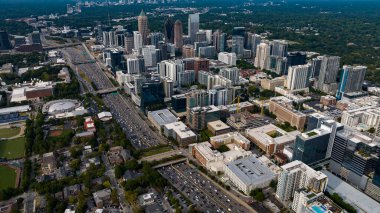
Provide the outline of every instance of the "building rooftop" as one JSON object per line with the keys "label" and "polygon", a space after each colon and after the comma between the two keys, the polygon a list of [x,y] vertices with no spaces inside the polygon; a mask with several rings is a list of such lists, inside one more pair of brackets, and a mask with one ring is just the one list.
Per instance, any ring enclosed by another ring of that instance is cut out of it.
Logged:
{"label": "building rooftop", "polygon": [[11,107],[5,108],[1,108],[0,111],[0,115],[12,113],[19,112],[26,112],[30,110],[30,106],[28,105],[25,105],[21,106]]}
{"label": "building rooftop", "polygon": [[247,185],[254,184],[258,182],[264,182],[269,180],[275,178],[275,174],[266,166],[254,156],[253,155],[247,157],[236,160],[227,164],[227,167],[243,182]]}
{"label": "building rooftop", "polygon": [[304,163],[298,160],[296,160],[281,166],[282,170],[285,170],[292,173],[292,172],[296,172],[300,170],[306,173],[308,177],[312,177],[317,180],[321,180],[326,178],[327,176],[321,172],[320,171],[316,171]]}
{"label": "building rooftop", "polygon": [[216,131],[218,131],[230,128],[229,126],[220,120],[215,120],[217,121],[210,122],[209,121],[207,125],[212,128]]}
{"label": "building rooftop", "polygon": [[191,129],[186,126],[183,122],[179,121],[180,122],[176,122],[168,124],[165,125],[165,128],[170,129],[176,132],[177,136],[179,136],[181,138],[195,137],[196,135]]}
{"label": "building rooftop", "polygon": [[148,116],[152,117],[156,123],[157,123],[161,126],[165,125],[166,124],[173,123],[179,120],[167,109],[163,109],[161,110],[153,111],[149,111],[148,114]]}
{"label": "building rooftop", "polygon": [[226,133],[221,135],[215,136],[210,138],[210,141],[218,143],[226,143],[226,141],[230,142],[231,143],[235,143],[233,142],[240,144],[250,145],[250,141],[238,132],[229,132],[231,133]]}
{"label": "building rooftop", "polygon": [[353,208],[355,208],[361,212],[376,212],[373,210],[379,210],[379,203],[374,200],[365,194],[356,189],[333,174],[325,170],[323,172],[328,178],[328,182],[327,191],[332,194],[332,193],[336,193],[343,198],[343,200],[349,203],[355,207]]}
{"label": "building rooftop", "polygon": [[276,126],[272,124],[269,124],[264,126],[252,129],[247,129],[246,132],[247,136],[248,136],[255,139],[261,143],[268,145],[271,144],[279,144],[288,143],[289,141],[293,141],[296,139],[296,135],[300,134],[299,130],[298,132],[297,130],[289,133]]}

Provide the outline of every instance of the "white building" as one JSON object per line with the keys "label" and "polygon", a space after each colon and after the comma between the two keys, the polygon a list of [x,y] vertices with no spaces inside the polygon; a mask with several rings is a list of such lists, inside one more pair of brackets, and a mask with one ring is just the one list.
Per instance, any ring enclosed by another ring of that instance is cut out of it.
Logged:
{"label": "white building", "polygon": [[134,31],[133,33],[134,39],[134,49],[138,51],[140,51],[140,50],[143,46],[143,40],[142,36],[138,31]]}
{"label": "white building", "polygon": [[257,46],[256,53],[256,55],[254,63],[254,66],[261,69],[265,69],[267,67],[268,61],[270,54],[270,47],[267,43],[263,42]]}
{"label": "white building", "polygon": [[128,58],[126,62],[127,64],[127,73],[130,74],[141,74],[143,72],[144,68],[144,60],[141,58]]}
{"label": "white building", "polygon": [[246,194],[249,194],[251,190],[258,188],[264,188],[269,186],[270,182],[276,178],[276,175],[254,155],[251,155],[231,162],[226,164],[224,168],[225,175],[229,177],[230,180],[235,186]]}
{"label": "white building", "polygon": [[376,134],[376,135],[380,136],[380,108],[378,107],[364,107],[360,108],[351,110],[343,111],[342,116],[341,122],[342,124],[353,128],[357,128],[359,130],[363,130],[365,131],[371,128],[371,127],[375,128]]}
{"label": "white building", "polygon": [[187,127],[183,122],[179,121],[180,122],[168,123],[170,124],[165,124],[163,128],[164,129],[163,133],[166,137],[175,139],[181,146],[187,146],[187,145],[196,141],[196,134]]}
{"label": "white building", "polygon": [[220,75],[232,81],[233,84],[238,84],[239,82],[239,75],[240,77],[239,69],[237,67],[234,67],[230,68],[225,68],[221,69],[219,73],[220,73]]}
{"label": "white building", "polygon": [[231,66],[236,66],[236,59],[237,61],[236,53],[220,52],[218,55],[218,60],[222,62]]}
{"label": "white building", "polygon": [[290,67],[288,71],[287,82],[287,88],[292,91],[294,90],[298,90],[303,89],[307,87],[308,79],[308,75],[310,67],[310,64],[305,64],[307,65],[302,65],[294,66]]}
{"label": "white building", "polygon": [[300,161],[296,160],[281,167],[283,171],[279,175],[277,188],[276,192],[276,196],[281,202],[286,202],[292,199],[296,190],[304,188],[312,191],[315,193],[325,192],[327,185],[327,176],[320,171],[316,171]]}
{"label": "white building", "polygon": [[158,68],[158,71],[161,77],[164,78],[166,77],[171,79],[173,81],[174,87],[178,86],[180,83],[179,77],[179,73],[184,71],[184,64],[182,60],[164,60],[166,61],[161,61],[161,62],[157,64]]}
{"label": "white building", "polygon": [[153,45],[147,45],[142,48],[142,54],[144,58],[145,67],[151,67],[156,66],[157,62],[157,54],[156,47]]}

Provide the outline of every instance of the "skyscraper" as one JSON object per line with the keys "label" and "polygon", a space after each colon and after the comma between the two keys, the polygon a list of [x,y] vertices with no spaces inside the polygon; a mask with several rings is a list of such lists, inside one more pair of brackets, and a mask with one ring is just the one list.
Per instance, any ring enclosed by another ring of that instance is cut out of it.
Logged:
{"label": "skyscraper", "polygon": [[138,31],[134,31],[133,33],[134,41],[134,49],[140,51],[143,46],[143,40],[142,36]]}
{"label": "skyscraper", "polygon": [[289,68],[287,79],[287,88],[290,90],[297,90],[302,89],[307,87],[308,77],[310,66],[308,63],[307,65],[303,65],[293,66]]}
{"label": "skyscraper", "polygon": [[261,69],[265,69],[267,67],[268,61],[270,54],[270,47],[266,42],[262,42],[257,46],[256,55],[254,63],[254,66]]}
{"label": "skyscraper", "polygon": [[362,90],[362,86],[364,81],[364,78],[366,73],[367,67],[363,66],[354,66],[356,67],[344,65],[346,66],[343,66],[343,70],[340,81],[339,87],[336,95],[337,99],[341,99],[344,94],[344,93],[357,92]]}
{"label": "skyscraper", "polygon": [[139,16],[138,17],[138,30],[142,37],[143,46],[148,44],[148,42],[147,38],[149,33],[148,24],[148,18],[143,10],[142,10]]}
{"label": "skyscraper", "polygon": [[193,43],[195,40],[196,33],[199,31],[199,14],[197,13],[195,14],[190,14],[188,18],[188,35]]}
{"label": "skyscraper", "polygon": [[168,43],[173,43],[174,41],[174,24],[171,18],[169,16],[165,22],[164,27],[165,41]]}
{"label": "skyscraper", "polygon": [[327,93],[335,92],[333,88],[330,90],[328,85],[332,84],[336,84],[337,75],[339,70],[340,57],[336,56],[323,56],[322,59],[320,72],[319,74],[317,88]]}
{"label": "skyscraper", "polygon": [[284,40],[274,40],[270,42],[271,50],[271,55],[273,56],[286,57],[287,55],[288,43]]}
{"label": "skyscraper", "polygon": [[175,47],[181,50],[183,45],[183,26],[181,21],[180,20],[176,20],[175,24],[174,25],[174,41]]}
{"label": "skyscraper", "polygon": [[250,36],[252,37],[251,41],[252,39],[251,49],[253,57],[254,59],[256,55],[257,46],[261,43],[262,38],[261,36],[257,34],[254,34]]}

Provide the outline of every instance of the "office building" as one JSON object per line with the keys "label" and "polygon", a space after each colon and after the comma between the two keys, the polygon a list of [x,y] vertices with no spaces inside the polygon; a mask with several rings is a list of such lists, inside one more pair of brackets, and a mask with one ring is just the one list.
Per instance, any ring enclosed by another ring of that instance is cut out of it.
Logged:
{"label": "office building", "polygon": [[134,49],[134,37],[133,33],[128,32],[124,34],[126,35],[124,37],[125,41],[125,46],[124,44],[126,52],[127,53],[129,54],[132,53],[132,49]]}
{"label": "office building", "polygon": [[163,110],[149,111],[148,114],[148,119],[156,128],[158,130],[161,132],[163,129],[164,125],[176,122],[179,120],[167,109],[161,109]]}
{"label": "office building", "polygon": [[182,50],[182,54],[183,58],[193,58],[195,55],[195,50],[193,45],[183,45]]}
{"label": "office building", "polygon": [[183,70],[178,73],[179,77],[179,81],[178,85],[182,87],[191,85],[195,83],[195,71],[193,70]]}
{"label": "office building", "polygon": [[[139,16],[138,17],[138,32],[139,32],[141,36],[143,46],[148,44],[148,40],[147,38],[149,33],[148,22],[148,18],[143,10],[142,10]],[[136,42],[134,43],[136,44]],[[136,45],[135,46],[136,49]]]}
{"label": "office building", "polygon": [[232,81],[233,84],[238,84],[239,82],[240,71],[237,67],[234,67],[230,68],[225,68],[221,69],[219,73],[220,73],[220,75]]}
{"label": "office building", "polygon": [[196,34],[199,30],[199,15],[198,13],[196,14],[189,14],[188,21],[188,36],[189,36],[191,41],[194,42],[195,42],[196,36]]}
{"label": "office building", "polygon": [[236,54],[234,53],[220,52],[218,55],[218,60],[222,62],[231,66],[236,66]]}
{"label": "office building", "polygon": [[296,191],[300,189],[307,189],[315,193],[320,193],[325,191],[327,186],[327,182],[328,180],[326,175],[319,171],[316,171],[300,161],[293,161],[293,162],[286,164],[281,167],[282,171],[278,178],[278,183],[276,193],[276,197],[281,201],[285,203],[293,198]]}
{"label": "office building", "polygon": [[213,105],[209,105],[211,106],[199,107],[194,107],[190,109],[187,118],[187,122],[189,125],[191,129],[199,131],[207,127],[207,123],[213,121],[220,120],[220,109]]}
{"label": "office building", "polygon": [[261,43],[262,39],[262,37],[261,36],[257,34],[253,34],[252,36],[251,34],[251,49],[252,55],[253,57],[252,56],[253,60],[256,56],[257,46]]}
{"label": "office building", "polygon": [[167,43],[174,43],[174,36],[175,38],[174,31],[174,24],[171,18],[169,17],[168,17],[165,22],[164,24],[164,28],[165,40]]}
{"label": "office building", "polygon": [[309,64],[305,65],[301,65],[289,67],[287,79],[287,89],[291,90],[292,91],[297,90],[301,90],[306,88],[307,86],[308,88],[308,77],[310,66]]}
{"label": "office building", "polygon": [[287,54],[288,46],[288,42],[284,40],[274,40],[270,42],[271,50],[271,54],[269,55],[281,57],[285,57],[289,54]]}
{"label": "office building", "polygon": [[177,122],[176,122],[164,125],[164,134],[166,137],[175,139],[180,145],[180,146],[185,147],[192,143],[196,142],[197,138],[195,133],[188,128],[183,122],[179,121]]}
{"label": "office building", "polygon": [[208,59],[202,58],[195,58],[193,61],[194,65],[194,69],[196,74],[196,80],[198,76],[198,72],[201,71],[209,71],[209,67],[210,61]]}
{"label": "office building", "polygon": [[357,92],[362,91],[362,88],[365,76],[367,69],[367,67],[363,66],[349,66],[345,65],[344,67],[343,65],[343,71],[341,75],[340,81],[338,89],[336,96],[339,101],[345,93]]}
{"label": "office building", "polygon": [[320,73],[322,61],[323,57],[321,56],[316,57],[318,58],[314,58],[309,61],[309,62],[311,65],[310,77],[313,78],[318,78]]}
{"label": "office building", "polygon": [[209,103],[210,105],[221,106],[228,105],[232,103],[235,98],[235,91],[233,87],[229,87],[221,86],[217,85],[219,86],[213,86],[213,89],[209,89],[208,91],[209,97]]}
{"label": "office building", "polygon": [[176,20],[175,24],[174,25],[174,43],[176,48],[182,51],[183,43],[183,25],[181,21],[180,20]]}
{"label": "office building", "polygon": [[163,78],[163,87],[166,100],[167,99],[171,98],[174,94],[174,84],[172,79],[168,78]]}
{"label": "office building", "polygon": [[229,179],[238,189],[242,191],[246,194],[248,194],[253,190],[257,188],[264,188],[269,186],[270,182],[276,178],[276,175],[265,165],[255,156],[252,155],[227,163],[224,170],[225,174]]}
{"label": "office building", "polygon": [[232,47],[231,52],[235,53],[236,54],[238,58],[242,58],[244,53],[244,36],[243,36],[236,35],[232,36]]}
{"label": "office building", "polygon": [[289,122],[291,126],[295,126],[298,130],[302,130],[303,129],[306,122],[306,115],[303,113],[293,109],[292,101],[289,99],[282,96],[278,96],[280,97],[271,98],[269,104],[269,111],[276,115],[278,120],[282,121],[283,122]]}
{"label": "office building", "polygon": [[173,110],[177,112],[182,112],[186,111],[186,95],[184,94],[178,94],[180,95],[175,95],[171,96],[171,105]]}
{"label": "office building", "polygon": [[336,81],[339,69],[340,57],[336,56],[322,56],[321,59],[322,59],[320,72],[318,77],[317,88],[325,93],[334,94],[336,93],[337,86],[337,82]]}
{"label": "office building", "polygon": [[300,134],[300,131],[287,132],[276,126],[272,124],[267,125],[256,128],[246,129],[245,133],[248,139],[265,152],[267,156],[270,156],[277,153],[282,153],[285,147],[289,145],[293,145],[296,139],[296,135]]}
{"label": "office building", "polygon": [[254,63],[254,66],[260,69],[266,69],[268,62],[268,61],[270,54],[270,47],[266,42],[262,42],[257,46],[256,55]]}
{"label": "office building", "polygon": [[157,50],[155,46],[153,45],[147,45],[142,48],[142,55],[144,59],[145,67],[152,67],[157,65]]}
{"label": "office building", "polygon": [[349,109],[342,112],[341,121],[342,124],[350,127],[358,129],[360,131],[367,131],[371,128],[375,128],[375,135],[380,136],[380,108],[377,106],[369,106],[367,107],[360,107],[356,109]]}
{"label": "office building", "polygon": [[223,122],[219,120],[211,122],[210,121],[207,125],[208,130],[215,136],[217,135],[221,135],[230,132],[231,130],[229,126]]}
{"label": "office building", "polygon": [[333,144],[329,169],[333,173],[339,175],[342,179],[357,187],[375,199],[379,201],[380,193],[380,167],[379,152],[380,144],[379,138],[373,138],[363,133],[347,128],[343,129],[345,130],[338,131]]}
{"label": "office building", "polygon": [[277,77],[273,79],[267,79],[269,78],[263,79],[260,82],[262,88],[268,90],[275,91],[275,88],[278,87],[283,87],[285,83],[285,77],[281,76],[282,77]]}
{"label": "office building", "polygon": [[140,53],[141,49],[143,46],[143,38],[141,33],[137,31],[134,31],[133,34],[134,45],[134,49]]}
{"label": "office building", "polygon": [[141,89],[140,100],[141,102],[140,106],[143,112],[146,108],[147,107],[151,106],[149,105],[161,104],[164,102],[165,94],[163,88],[162,82],[161,82],[157,80],[155,81],[151,81],[142,83]]}
{"label": "office building", "polygon": [[116,46],[115,35],[115,31],[103,31],[103,45],[106,47],[114,47]]}
{"label": "office building", "polygon": [[205,42],[206,45],[209,45],[208,41],[207,43],[207,39],[206,32],[203,30],[199,30],[195,35],[195,42]]}
{"label": "office building", "polygon": [[286,57],[287,57],[287,61],[288,67],[292,66],[303,65],[307,63],[306,61],[307,57],[306,53],[304,52],[297,51],[295,52],[289,52]]}
{"label": "office building", "polygon": [[[227,133],[220,134],[216,136],[210,137],[210,143],[213,147],[214,149],[218,149],[219,147],[223,145],[234,144],[241,148],[245,150],[250,150],[250,141],[241,134],[238,132],[231,132]],[[221,133],[224,132],[229,131],[229,130],[228,126],[220,121],[216,121],[212,122],[209,122],[208,127],[217,131],[219,128],[221,132]]]}
{"label": "office building", "polygon": [[158,72],[159,73],[161,77],[166,77],[171,79],[172,81],[173,79],[174,87],[176,87],[180,85],[179,73],[183,72],[184,70],[184,65],[182,61],[183,60],[164,60],[166,61],[161,61],[161,62],[157,64]]}
{"label": "office building", "polygon": [[287,58],[285,57],[273,56],[269,56],[268,60],[267,69],[277,74],[278,75],[282,75],[286,74],[287,70]]}
{"label": "office building", "polygon": [[145,65],[144,58],[142,57],[138,57],[134,58],[128,58],[126,62],[127,66],[127,73],[130,74],[141,74],[143,73],[145,69]]}
{"label": "office building", "polygon": [[216,54],[216,51],[214,46],[208,46],[206,47],[200,47],[198,51],[198,57],[203,58],[214,58]]}
{"label": "office building", "polygon": [[193,90],[188,93],[186,93],[186,108],[189,109],[195,107],[201,107],[208,106],[209,104],[209,96],[207,91],[205,90]]}
{"label": "office building", "polygon": [[156,47],[158,47],[158,43],[164,41],[165,36],[164,34],[159,32],[154,32],[156,33],[150,33],[148,36],[148,40],[151,46],[152,45]]}

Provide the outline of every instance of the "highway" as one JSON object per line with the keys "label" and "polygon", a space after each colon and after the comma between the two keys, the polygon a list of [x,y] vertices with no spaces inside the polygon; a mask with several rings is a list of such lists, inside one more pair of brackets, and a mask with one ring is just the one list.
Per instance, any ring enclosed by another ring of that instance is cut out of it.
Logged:
{"label": "highway", "polygon": [[[143,119],[138,115],[138,111],[130,100],[117,93],[112,93],[108,94],[103,94],[102,98],[106,106],[108,106],[114,118],[121,126],[126,134],[126,136],[131,142],[134,147],[138,149],[144,149],[161,144],[165,144],[167,142],[163,138],[151,129],[144,119]],[[77,45],[79,46],[66,48],[63,51],[66,58],[70,65],[76,68],[78,78],[93,95],[103,91],[113,91],[115,88],[109,79],[100,67],[93,57],[83,45]],[[78,72],[82,72],[85,76],[81,76]],[[94,85],[97,88],[93,88]]]}

